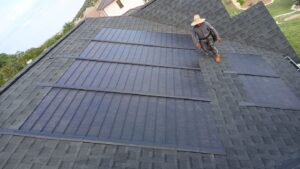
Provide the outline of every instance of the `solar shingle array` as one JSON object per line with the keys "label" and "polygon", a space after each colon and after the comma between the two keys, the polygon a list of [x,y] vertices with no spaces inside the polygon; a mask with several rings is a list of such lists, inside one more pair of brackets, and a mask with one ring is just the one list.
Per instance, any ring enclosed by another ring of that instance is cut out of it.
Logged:
{"label": "solar shingle array", "polygon": [[[300,112],[297,108],[297,101],[300,97],[300,74],[282,57],[289,52],[289,45],[262,3],[251,8],[237,17],[229,18],[220,0],[157,0],[147,6],[137,9],[133,16],[89,18],[43,55],[12,82],[7,85],[0,96],[0,168],[71,168],[103,168],[107,169],[126,168],[138,169],[143,168],[176,168],[180,169],[195,168],[228,169],[236,168],[251,169],[293,169],[299,167],[300,127]],[[200,53],[195,53],[193,47],[168,43],[179,37],[186,43],[193,45],[188,36],[176,35],[189,33],[190,23],[194,13],[200,13],[220,31],[225,40],[217,46],[224,56],[220,64]],[[112,31],[118,34],[112,40],[104,36],[96,37],[99,31]],[[165,39],[158,41],[149,37],[156,37],[153,31]],[[125,84],[126,75],[135,79]],[[109,77],[106,70],[112,71]],[[129,31],[125,36],[120,34]]]}
{"label": "solar shingle array", "polygon": [[300,110],[300,102],[298,98],[294,94],[286,85],[275,72],[271,66],[262,58],[262,56],[250,54],[226,54],[226,59],[227,58],[232,70],[223,72],[227,73],[231,73],[238,74],[239,78],[243,84],[244,88],[247,92],[247,98],[244,99],[247,101],[241,101],[239,106],[253,106],[266,107],[297,110]]}
{"label": "solar shingle array", "polygon": [[[196,67],[197,57],[195,50],[187,49],[177,49],[184,44],[190,45],[191,41],[190,36],[173,34],[127,30],[104,29],[100,31],[96,39],[107,42],[92,41],[77,60],[73,63],[56,84],[39,84],[45,86],[49,86],[53,88],[19,130],[26,132],[51,136],[82,139],[89,141],[100,141],[131,145],[151,146],[163,148],[172,148],[191,151],[197,151],[209,153],[225,153],[218,138],[216,128],[210,114],[211,110],[210,102],[200,69]],[[139,40],[142,36],[146,37],[151,35],[152,38],[143,38],[143,43]]]}

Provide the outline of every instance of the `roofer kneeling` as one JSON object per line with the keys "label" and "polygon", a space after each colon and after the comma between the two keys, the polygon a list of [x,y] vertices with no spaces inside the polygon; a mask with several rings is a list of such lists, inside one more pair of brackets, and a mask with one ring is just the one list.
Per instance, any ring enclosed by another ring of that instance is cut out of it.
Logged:
{"label": "roofer kneeling", "polygon": [[209,51],[210,51],[214,53],[216,62],[218,63],[221,61],[221,57],[217,49],[214,45],[215,42],[219,42],[222,40],[221,39],[217,30],[206,21],[205,22],[205,18],[201,18],[198,14],[194,16],[194,20],[191,24],[191,26],[193,26],[192,38],[194,42],[196,48],[200,49],[201,48],[207,55]]}

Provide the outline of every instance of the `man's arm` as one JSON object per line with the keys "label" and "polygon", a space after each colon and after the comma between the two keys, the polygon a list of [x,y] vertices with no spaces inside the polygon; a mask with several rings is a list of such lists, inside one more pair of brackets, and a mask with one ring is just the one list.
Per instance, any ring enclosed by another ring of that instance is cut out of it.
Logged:
{"label": "man's arm", "polygon": [[221,39],[221,38],[218,32],[210,23],[206,22],[206,23],[209,28],[215,35],[217,39],[215,40],[220,41]]}
{"label": "man's arm", "polygon": [[192,33],[192,37],[194,44],[196,48],[201,48],[201,46],[199,42],[199,39],[196,32],[194,30]]}

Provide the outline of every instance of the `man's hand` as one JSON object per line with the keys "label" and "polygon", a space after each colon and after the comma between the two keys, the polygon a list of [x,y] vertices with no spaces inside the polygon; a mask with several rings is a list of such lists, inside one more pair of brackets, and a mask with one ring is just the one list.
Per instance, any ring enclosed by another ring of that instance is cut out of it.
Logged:
{"label": "man's hand", "polygon": [[220,43],[222,40],[222,38],[219,38],[215,41],[218,43]]}
{"label": "man's hand", "polygon": [[198,49],[202,48],[201,47],[200,43],[196,43],[195,47]]}

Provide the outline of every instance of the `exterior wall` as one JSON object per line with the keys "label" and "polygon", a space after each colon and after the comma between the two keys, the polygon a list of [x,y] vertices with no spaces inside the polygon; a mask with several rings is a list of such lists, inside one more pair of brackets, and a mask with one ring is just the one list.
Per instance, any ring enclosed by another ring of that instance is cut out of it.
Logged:
{"label": "exterior wall", "polygon": [[97,6],[99,6],[99,3],[94,6],[87,8],[84,13],[84,18],[89,18],[93,17],[92,18],[96,17],[100,17],[105,16],[105,15],[104,11],[101,11],[97,9]]}
{"label": "exterior wall", "polygon": [[131,9],[145,4],[144,0],[121,0],[121,1],[124,6],[124,7],[120,9],[120,8],[116,2],[114,2],[108,6],[104,9],[105,13],[109,16],[118,16],[122,15],[127,12],[127,11]]}

